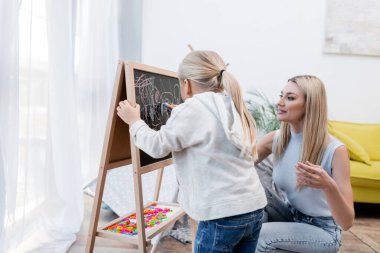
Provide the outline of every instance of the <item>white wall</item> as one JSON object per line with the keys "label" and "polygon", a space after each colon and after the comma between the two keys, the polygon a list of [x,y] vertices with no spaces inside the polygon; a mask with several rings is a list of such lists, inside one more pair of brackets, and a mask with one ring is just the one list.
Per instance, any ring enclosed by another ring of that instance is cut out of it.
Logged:
{"label": "white wall", "polygon": [[325,83],[328,95],[329,111],[330,119],[357,122],[380,123],[380,102],[379,98],[380,84],[380,57],[359,56],[331,54],[323,53],[325,17],[326,2],[321,0],[268,0],[264,1],[250,0],[144,0],[143,6],[142,59],[143,63],[165,68],[176,71],[178,63],[189,51],[187,44],[191,43],[195,49],[208,49],[216,51],[230,64],[228,68],[237,78],[245,91],[255,88],[261,90],[270,98],[276,101],[280,91],[288,78],[300,74],[310,74],[318,76]]}

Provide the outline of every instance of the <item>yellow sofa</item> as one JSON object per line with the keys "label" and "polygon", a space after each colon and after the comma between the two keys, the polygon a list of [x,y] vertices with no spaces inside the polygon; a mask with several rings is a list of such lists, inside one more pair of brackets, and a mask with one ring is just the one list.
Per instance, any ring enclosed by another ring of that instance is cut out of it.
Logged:
{"label": "yellow sofa", "polygon": [[329,121],[329,132],[344,143],[349,151],[351,172],[351,181],[353,192],[355,202],[372,203],[380,203],[380,124],[363,124],[335,121]]}

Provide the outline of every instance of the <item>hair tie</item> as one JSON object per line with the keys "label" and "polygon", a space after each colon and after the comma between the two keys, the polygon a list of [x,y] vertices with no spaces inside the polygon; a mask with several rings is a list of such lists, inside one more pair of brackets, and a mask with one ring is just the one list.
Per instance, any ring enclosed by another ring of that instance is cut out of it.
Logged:
{"label": "hair tie", "polygon": [[225,70],[226,69],[222,69],[219,74],[220,78],[221,77],[223,73]]}

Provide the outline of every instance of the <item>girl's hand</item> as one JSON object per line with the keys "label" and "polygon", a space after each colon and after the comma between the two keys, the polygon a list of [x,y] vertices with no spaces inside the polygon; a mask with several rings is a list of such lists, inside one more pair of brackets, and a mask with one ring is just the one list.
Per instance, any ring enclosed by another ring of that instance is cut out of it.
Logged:
{"label": "girl's hand", "polygon": [[119,102],[119,106],[116,108],[117,112],[117,115],[126,123],[130,125],[131,125],[135,122],[141,119],[140,116],[140,105],[136,104],[136,106],[134,107],[126,100]]}
{"label": "girl's hand", "polygon": [[333,180],[328,174],[321,166],[312,164],[308,161],[305,163],[298,162],[296,166],[297,182],[297,188],[299,189],[303,187],[310,187],[324,190],[331,186]]}

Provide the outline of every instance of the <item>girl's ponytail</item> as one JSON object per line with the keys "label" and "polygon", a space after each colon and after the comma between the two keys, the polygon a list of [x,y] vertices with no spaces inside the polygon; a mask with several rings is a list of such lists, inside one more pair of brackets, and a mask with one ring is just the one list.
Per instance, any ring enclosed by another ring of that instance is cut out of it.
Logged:
{"label": "girl's ponytail", "polygon": [[244,153],[249,150],[252,154],[254,160],[257,160],[258,154],[257,156],[256,135],[256,124],[252,116],[249,112],[246,106],[242,96],[241,89],[237,81],[234,76],[227,71],[223,70],[225,71],[221,71],[220,82],[220,86],[225,89],[228,94],[230,95],[235,105],[236,109],[240,116],[242,121],[243,131],[243,148],[242,152]]}
{"label": "girl's ponytail", "polygon": [[243,143],[242,154],[250,152],[255,160],[257,159],[256,136],[256,125],[254,120],[247,108],[242,97],[240,86],[234,76],[226,70],[228,64],[225,64],[221,57],[216,53],[212,51],[192,51],[185,57],[179,66],[178,72],[178,76],[181,81],[188,79],[194,81],[196,86],[197,85],[208,91],[220,91],[225,90],[232,98],[236,109],[239,114],[242,121],[243,133]]}

